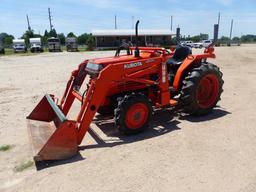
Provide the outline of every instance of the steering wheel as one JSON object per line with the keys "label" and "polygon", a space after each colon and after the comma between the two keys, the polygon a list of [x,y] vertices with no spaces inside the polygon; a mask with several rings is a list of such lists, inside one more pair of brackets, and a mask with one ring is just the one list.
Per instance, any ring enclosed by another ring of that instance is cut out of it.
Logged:
{"label": "steering wheel", "polygon": [[121,50],[126,50],[127,51],[127,55],[131,55],[131,51],[128,44],[126,43],[123,44],[117,48],[116,52],[115,57],[118,57],[120,54]]}

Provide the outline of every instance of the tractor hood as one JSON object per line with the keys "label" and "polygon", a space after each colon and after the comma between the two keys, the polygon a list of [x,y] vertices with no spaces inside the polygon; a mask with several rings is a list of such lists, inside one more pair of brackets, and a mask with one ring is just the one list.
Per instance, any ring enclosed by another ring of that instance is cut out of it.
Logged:
{"label": "tractor hood", "polygon": [[99,58],[89,60],[86,67],[86,71],[91,75],[96,75],[104,68],[110,64],[116,64],[120,63],[124,64],[127,63],[127,64],[137,62],[135,61],[140,61],[144,59],[149,59],[153,57],[155,57],[157,56],[153,54],[155,53],[149,52],[141,52],[140,55],[140,57],[136,57],[133,55],[124,55],[115,57],[111,57]]}
{"label": "tractor hood", "polygon": [[127,62],[136,60],[139,59],[133,56],[134,55],[129,55],[129,56],[113,57],[98,58],[90,60],[91,63],[97,64],[101,64],[105,66],[105,65],[118,63],[123,62]]}
{"label": "tractor hood", "polygon": [[121,63],[130,62],[137,61],[135,60],[141,59],[145,59],[153,57],[153,54],[150,52],[141,52],[140,56],[139,58],[134,56],[135,55],[125,55],[117,57],[110,57],[100,58],[92,59],[91,58],[90,63],[98,64],[102,64],[101,65],[105,66],[109,64]]}

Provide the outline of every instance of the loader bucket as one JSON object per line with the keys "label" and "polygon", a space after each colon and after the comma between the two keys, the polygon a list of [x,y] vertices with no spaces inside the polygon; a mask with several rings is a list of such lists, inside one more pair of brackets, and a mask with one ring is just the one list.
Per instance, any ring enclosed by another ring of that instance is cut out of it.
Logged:
{"label": "loader bucket", "polygon": [[43,98],[27,118],[27,122],[28,132],[33,153],[34,159],[35,161],[52,160],[56,160],[65,159],[73,156],[77,154],[78,149],[77,142],[77,126],[75,121],[68,120],[54,101],[54,96],[46,94]]}

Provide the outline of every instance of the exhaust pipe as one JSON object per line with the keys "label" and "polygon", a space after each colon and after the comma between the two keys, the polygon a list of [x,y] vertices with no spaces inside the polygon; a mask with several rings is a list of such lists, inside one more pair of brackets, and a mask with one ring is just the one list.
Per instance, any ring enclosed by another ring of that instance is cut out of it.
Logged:
{"label": "exhaust pipe", "polygon": [[138,20],[137,20],[135,28],[135,41],[136,45],[135,52],[135,57],[140,57],[140,54],[138,46],[138,26],[140,21]]}

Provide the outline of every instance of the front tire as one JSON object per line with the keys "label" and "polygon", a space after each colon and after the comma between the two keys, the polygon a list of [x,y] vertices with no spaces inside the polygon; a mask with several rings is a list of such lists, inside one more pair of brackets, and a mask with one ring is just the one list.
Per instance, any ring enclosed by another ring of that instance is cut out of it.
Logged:
{"label": "front tire", "polygon": [[200,67],[192,69],[188,74],[183,81],[183,84],[181,90],[180,101],[180,105],[185,112],[192,115],[205,115],[212,111],[212,110],[220,99],[221,94],[223,91],[223,86],[224,82],[222,78],[222,73],[217,66],[209,63],[202,63]]}
{"label": "front tire", "polygon": [[119,100],[118,105],[118,106],[115,110],[115,123],[117,127],[120,132],[127,135],[136,134],[141,132],[148,128],[148,125],[152,117],[153,110],[152,107],[151,103],[147,97],[145,95],[132,93],[133,94],[127,95],[123,98]]}

